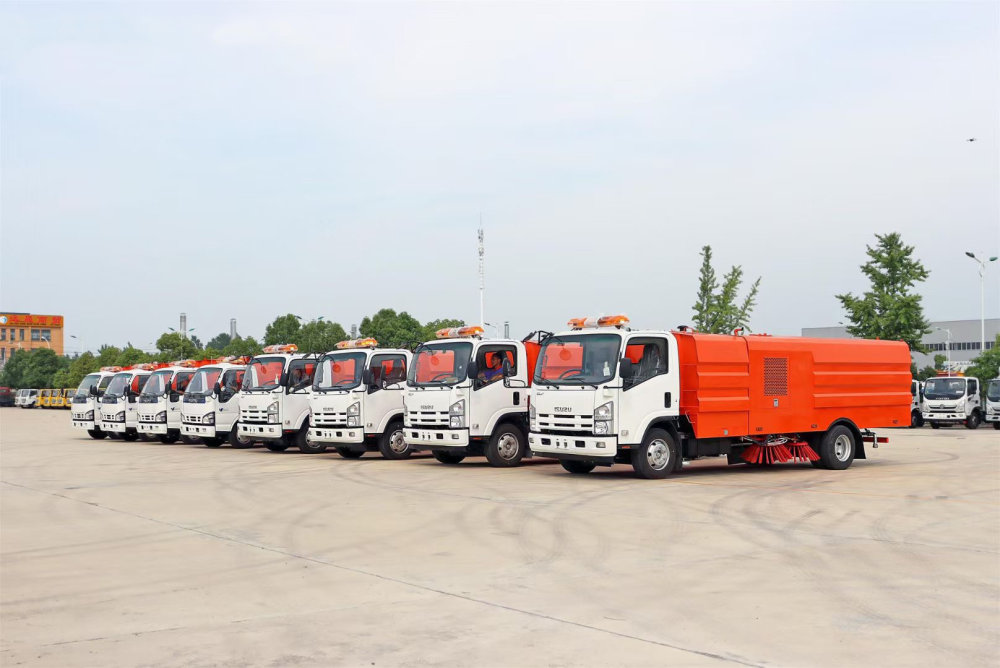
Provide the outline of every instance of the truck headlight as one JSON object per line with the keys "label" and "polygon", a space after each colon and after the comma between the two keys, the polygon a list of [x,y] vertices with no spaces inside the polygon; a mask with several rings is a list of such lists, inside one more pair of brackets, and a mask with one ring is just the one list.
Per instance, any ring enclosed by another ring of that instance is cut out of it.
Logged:
{"label": "truck headlight", "polygon": [[91,421],[95,419],[95,414],[93,410],[90,410],[84,414],[83,419],[86,420]]}
{"label": "truck headlight", "polygon": [[204,415],[202,419],[202,423],[208,425],[215,425],[215,412],[211,412]]}
{"label": "truck headlight", "polygon": [[360,402],[355,402],[348,406],[347,411],[348,416],[360,416]]}
{"label": "truck headlight", "polygon": [[122,411],[116,414],[115,413],[114,421],[117,422],[125,422],[125,411]]}
{"label": "truck headlight", "polygon": [[536,410],[535,406],[529,403],[529,430],[535,430],[536,414]]}
{"label": "truck headlight", "polygon": [[460,428],[464,428],[464,416],[452,415],[454,416],[450,416],[449,427],[457,429]]}
{"label": "truck headlight", "polygon": [[347,417],[346,427],[351,428],[357,428],[359,425],[359,416],[351,415]]}
{"label": "truck headlight", "polygon": [[613,432],[613,402],[607,402],[597,407],[594,411],[594,435],[607,435]]}
{"label": "truck headlight", "polygon": [[270,424],[277,424],[280,422],[279,415],[279,404],[276,400],[268,406],[267,411],[267,422]]}
{"label": "truck headlight", "polygon": [[162,411],[157,413],[155,417],[155,422],[161,423],[165,423],[167,420],[167,415],[166,411]]}
{"label": "truck headlight", "polygon": [[465,424],[465,400],[462,399],[450,405],[449,410],[450,417],[449,424],[449,428],[464,428]]}

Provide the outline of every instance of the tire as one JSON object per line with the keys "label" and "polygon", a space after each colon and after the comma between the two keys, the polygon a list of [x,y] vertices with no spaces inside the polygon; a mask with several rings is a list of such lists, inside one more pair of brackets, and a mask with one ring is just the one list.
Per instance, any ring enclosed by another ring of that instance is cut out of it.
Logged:
{"label": "tire", "polygon": [[122,437],[119,433],[113,432],[105,432],[107,433],[107,437],[112,440],[118,440]]}
{"label": "tire", "polygon": [[282,441],[276,442],[269,442],[265,443],[266,448],[270,451],[275,452],[282,452],[288,449],[290,446]]}
{"label": "tire", "polygon": [[246,438],[245,437],[241,438],[238,433],[238,427],[235,423],[229,433],[227,440],[232,447],[238,449],[246,449],[252,447],[253,443],[252,439]]}
{"label": "tire", "polygon": [[394,421],[389,424],[384,432],[379,436],[378,443],[378,448],[384,459],[396,460],[408,458],[412,453],[410,446],[405,442],[402,423],[398,421]]}
{"label": "tire", "polygon": [[911,421],[910,428],[917,428],[922,427],[924,423],[922,415],[919,411],[912,411],[911,414]]}
{"label": "tire", "polygon": [[200,440],[200,437],[191,436],[187,435],[184,435],[179,437],[183,443],[191,445],[198,444]]}
{"label": "tire", "polygon": [[201,437],[201,443],[207,447],[220,447],[224,439],[217,437]]}
{"label": "tire", "polygon": [[136,441],[138,437],[138,433],[133,429],[131,430],[127,429],[124,433],[121,438],[126,441],[132,442]]}
{"label": "tire", "polygon": [[179,438],[179,434],[173,434],[169,432],[166,434],[159,435],[158,439],[164,444],[173,444],[177,442]]}
{"label": "tire", "polygon": [[464,454],[450,452],[442,450],[434,450],[432,453],[435,459],[442,464],[453,465],[458,464],[466,458]]}
{"label": "tire", "polygon": [[526,452],[526,439],[524,433],[517,427],[508,423],[499,426],[492,435],[486,449],[486,457],[490,465],[496,467],[510,467],[517,466],[523,458]]}
{"label": "tire", "polygon": [[930,425],[932,429],[939,429],[941,425],[940,424],[935,422],[931,422]]}
{"label": "tire", "polygon": [[152,435],[144,433],[138,433],[138,440],[144,442],[150,442],[156,439]]}
{"label": "tire", "polygon": [[1000,421],[998,421],[992,423],[994,429],[996,430],[1000,430]]}
{"label": "tire", "polygon": [[574,460],[561,460],[560,463],[563,468],[570,473],[575,474],[586,474],[591,472],[596,466],[595,464]]}
{"label": "tire", "polygon": [[659,479],[666,478],[675,471],[680,455],[679,448],[675,439],[668,431],[661,429],[651,429],[639,447],[632,450],[631,457],[632,466],[638,476],[645,479]]}
{"label": "tire", "polygon": [[98,429],[92,429],[87,431],[88,435],[95,440],[99,440],[104,439],[107,435],[106,433]]}
{"label": "tire", "polygon": [[831,470],[843,470],[849,467],[855,458],[858,446],[856,437],[853,431],[845,425],[837,425],[827,431],[821,440],[819,454],[823,468]]}
{"label": "tire", "polygon": [[301,428],[295,435],[295,444],[299,451],[306,454],[318,454],[326,451],[328,446],[324,443],[310,443],[308,437],[309,422],[306,420]]}
{"label": "tire", "polygon": [[981,417],[979,411],[973,411],[973,413],[969,415],[965,422],[965,428],[972,430],[978,429],[981,423]]}
{"label": "tire", "polygon": [[340,456],[346,459],[357,459],[362,457],[366,451],[362,449],[354,449],[346,447],[336,447],[335,450]]}

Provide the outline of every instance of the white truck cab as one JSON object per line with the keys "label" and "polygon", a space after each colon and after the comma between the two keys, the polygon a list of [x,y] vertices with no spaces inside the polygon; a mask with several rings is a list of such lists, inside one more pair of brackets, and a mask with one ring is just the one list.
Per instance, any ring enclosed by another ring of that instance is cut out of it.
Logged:
{"label": "white truck cab", "polygon": [[323,452],[330,444],[344,458],[359,458],[367,451],[377,450],[387,459],[408,458],[414,449],[403,438],[403,397],[407,371],[412,355],[408,350],[379,348],[376,339],[366,338],[339,342],[336,350],[323,355],[319,360],[313,383],[310,403],[309,452]]}
{"label": "white truck cab", "polygon": [[483,340],[483,327],[467,326],[439,330],[434,341],[424,343],[416,348],[408,373],[404,401],[404,440],[412,448],[430,450],[440,463],[454,464],[471,455],[485,455],[492,466],[514,466],[531,454],[527,446],[528,390],[539,345],[528,337],[524,341],[508,340]]}
{"label": "white truck cab", "polygon": [[138,439],[138,400],[140,393],[151,375],[149,371],[132,367],[127,367],[115,373],[100,401],[101,409],[101,429],[113,437],[119,437],[130,442]]}
{"label": "white truck cab", "polygon": [[988,381],[986,393],[986,407],[985,420],[991,423],[994,429],[1000,430],[1000,378],[995,378]]}
{"label": "white truck cab", "polygon": [[924,398],[922,406],[922,414],[924,421],[930,423],[931,427],[936,429],[943,425],[952,425],[963,424],[969,429],[977,429],[981,422],[983,414],[981,404],[979,381],[974,377],[952,376],[941,376],[928,379],[924,382]]}
{"label": "white truck cab", "polygon": [[236,427],[239,416],[239,390],[244,378],[247,358],[229,358],[225,361],[199,368],[189,383],[182,404],[182,436],[200,439],[203,444],[209,447],[217,447],[227,440],[234,448],[246,448],[252,446],[252,440],[240,437]]}
{"label": "white truck cab", "polygon": [[39,395],[39,391],[36,389],[20,389],[15,396],[15,406],[23,408],[36,408]]}
{"label": "white truck cab", "polygon": [[100,400],[115,374],[104,367],[100,371],[89,374],[84,377],[71,399],[71,421],[74,428],[84,430],[94,439],[103,439],[108,435],[101,429]]}
{"label": "white truck cab", "polygon": [[265,347],[263,353],[253,358],[247,366],[239,397],[240,416],[238,426],[239,438],[263,441],[268,449],[274,451],[283,451],[295,444],[302,452],[309,452],[308,437],[309,399],[318,356],[297,354],[298,347],[293,344],[278,344]]}
{"label": "white truck cab", "polygon": [[[588,472],[597,464],[633,461],[625,456],[631,452],[618,446],[642,441],[651,424],[664,418],[679,417],[679,373],[666,371],[678,369],[678,344],[671,332],[648,330],[628,330],[626,316],[608,316],[599,318],[578,318],[570,321],[571,330],[550,336],[544,341],[535,370],[529,420],[529,445],[534,453],[556,455],[566,470],[575,473]],[[622,368],[626,360],[630,363],[628,371]]]}
{"label": "white truck cab", "polygon": [[177,442],[181,437],[182,420],[181,415],[182,400],[188,385],[196,372],[199,363],[192,360],[184,360],[171,363],[169,366],[159,365],[140,365],[153,372],[139,396],[138,418],[138,431],[140,435],[147,435],[168,444]]}
{"label": "white truck cab", "polygon": [[922,412],[923,388],[923,382],[916,379],[912,379],[911,384],[911,421],[910,428],[922,427],[924,423]]}

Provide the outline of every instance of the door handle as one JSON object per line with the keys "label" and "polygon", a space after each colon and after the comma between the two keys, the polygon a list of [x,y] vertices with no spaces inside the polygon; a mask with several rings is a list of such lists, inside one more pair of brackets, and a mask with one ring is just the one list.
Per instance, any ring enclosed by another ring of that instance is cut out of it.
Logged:
{"label": "door handle", "polygon": [[666,408],[670,408],[671,406],[672,401],[671,392],[666,392],[664,395],[664,407]]}

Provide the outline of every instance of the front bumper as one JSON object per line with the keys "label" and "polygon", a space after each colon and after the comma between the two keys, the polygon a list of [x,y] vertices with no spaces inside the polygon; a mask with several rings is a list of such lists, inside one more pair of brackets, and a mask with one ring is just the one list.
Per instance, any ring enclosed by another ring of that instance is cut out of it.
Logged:
{"label": "front bumper", "polygon": [[1000,422],[1000,413],[986,413],[984,417],[984,421],[989,422]]}
{"label": "front bumper", "polygon": [[116,433],[124,433],[126,430],[126,422],[111,422],[102,420],[100,427],[102,431]]}
{"label": "front bumper", "polygon": [[923,412],[922,416],[925,422],[948,423],[954,422],[955,423],[965,422],[967,417],[964,413],[948,412]]}
{"label": "front bumper", "polygon": [[272,424],[250,423],[240,422],[238,428],[238,435],[242,437],[267,440],[278,440],[282,438],[283,434],[282,424]]}
{"label": "front bumper", "polygon": [[447,428],[437,429],[430,429],[418,427],[404,427],[404,439],[407,444],[415,447],[433,449],[448,449],[468,447],[470,440],[469,429],[451,429]]}
{"label": "front bumper", "polygon": [[613,436],[571,435],[558,435],[535,432],[530,432],[528,436],[528,447],[534,455],[548,455],[556,457],[578,458],[609,463],[613,463],[618,447],[617,437]]}
{"label": "front bumper", "polygon": [[363,428],[349,428],[341,426],[335,427],[316,426],[309,428],[308,433],[310,440],[323,443],[338,443],[359,444],[364,442],[365,436]]}
{"label": "front bumper", "polygon": [[137,430],[139,433],[163,435],[168,433],[168,427],[166,423],[161,423],[139,422],[137,426]]}
{"label": "front bumper", "polygon": [[88,420],[76,417],[71,417],[72,427],[77,429],[86,430],[93,430],[101,427],[93,420]]}
{"label": "front bumper", "polygon": [[200,437],[213,437],[217,434],[215,425],[181,423],[180,433],[185,436]]}

